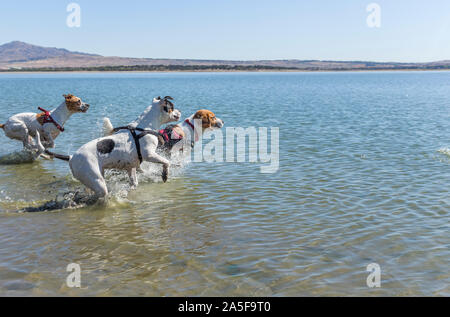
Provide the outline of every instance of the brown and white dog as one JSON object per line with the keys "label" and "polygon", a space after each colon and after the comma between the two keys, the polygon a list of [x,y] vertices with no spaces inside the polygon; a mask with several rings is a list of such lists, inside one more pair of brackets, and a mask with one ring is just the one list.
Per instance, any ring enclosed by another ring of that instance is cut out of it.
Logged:
{"label": "brown and white dog", "polygon": [[60,106],[50,112],[40,108],[39,109],[43,112],[38,114],[34,113],[23,113],[17,114],[9,118],[5,124],[1,124],[0,128],[4,130],[6,136],[12,139],[22,141],[24,148],[28,150],[34,150],[36,154],[35,158],[39,157],[46,149],[54,147],[54,141],[60,133],[64,131],[64,125],[71,115],[77,113],[86,113],[91,105],[85,103],[79,98],[71,94],[63,95],[65,100]]}
{"label": "brown and white dog", "polygon": [[224,121],[216,117],[212,111],[203,109],[198,111],[180,124],[166,126],[168,127],[159,131],[159,140],[158,149],[171,156],[175,150],[182,151],[186,147],[191,147],[195,142],[199,141],[198,129],[195,125],[196,121],[200,123],[201,121],[201,131],[202,135],[208,129],[222,128],[224,125]]}

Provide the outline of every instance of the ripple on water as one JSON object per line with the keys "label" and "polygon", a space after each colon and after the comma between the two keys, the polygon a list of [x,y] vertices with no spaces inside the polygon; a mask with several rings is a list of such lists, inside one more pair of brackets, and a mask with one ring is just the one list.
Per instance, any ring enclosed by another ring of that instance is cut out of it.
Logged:
{"label": "ripple on water", "polygon": [[[45,105],[69,85],[93,104],[91,116],[71,118],[67,130],[81,124],[86,127],[86,133],[72,139],[70,133],[62,135],[57,140],[58,152],[70,153],[89,140],[100,135],[99,118],[114,112],[113,124],[123,124],[138,115],[148,99],[148,88],[176,96],[183,105],[183,113],[192,113],[199,104],[207,104],[230,126],[280,126],[280,168],[275,174],[260,174],[260,165],[247,163],[193,163],[172,169],[169,183],[161,183],[161,168],[144,163],[144,173],[139,174],[140,187],[131,191],[126,173],[111,171],[105,174],[113,197],[107,204],[35,214],[18,214],[13,212],[29,206],[37,206],[62,194],[80,189],[81,185],[72,178],[65,162],[39,161],[31,164],[0,165],[0,295],[87,295],[205,296],[394,295],[449,295],[449,225],[447,219],[450,202],[448,191],[450,152],[448,146],[448,107],[442,106],[450,97],[447,87],[450,82],[449,73],[397,73],[311,74],[84,74],[76,78],[61,74],[46,78],[0,79],[0,106],[5,113],[18,110],[10,105],[21,104],[24,112],[37,96]],[[82,270],[82,288],[76,291],[65,286],[68,263],[80,263]],[[366,288],[367,264],[379,263],[382,269],[382,288],[377,290]],[[0,156],[17,150],[16,143],[6,141]],[[246,98],[229,99],[229,91]]]}

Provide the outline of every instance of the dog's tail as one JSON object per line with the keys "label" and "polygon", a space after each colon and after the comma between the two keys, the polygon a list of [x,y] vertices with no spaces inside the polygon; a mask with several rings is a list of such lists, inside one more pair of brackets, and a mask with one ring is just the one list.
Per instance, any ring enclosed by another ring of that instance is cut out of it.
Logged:
{"label": "dog's tail", "polygon": [[0,128],[3,129],[4,129],[5,125],[4,124],[0,124]]}
{"label": "dog's tail", "polygon": [[70,161],[71,157],[72,156],[58,154],[51,152],[47,150],[46,149],[45,154],[46,154],[54,158],[59,159],[65,161]]}
{"label": "dog's tail", "polygon": [[103,120],[103,135],[106,136],[112,135],[114,131],[113,132],[114,128],[109,118],[105,117]]}

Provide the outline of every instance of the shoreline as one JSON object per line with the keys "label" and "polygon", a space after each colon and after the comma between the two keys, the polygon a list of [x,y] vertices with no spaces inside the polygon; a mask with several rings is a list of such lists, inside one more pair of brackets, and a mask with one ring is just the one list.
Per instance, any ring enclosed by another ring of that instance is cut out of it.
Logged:
{"label": "shoreline", "polygon": [[195,70],[47,70],[36,70],[36,71],[28,69],[23,71],[19,70],[0,70],[0,74],[31,74],[35,73],[42,74],[49,73],[47,74],[70,73],[143,73],[339,73],[362,72],[443,72],[450,71],[450,68],[442,69],[428,69],[418,68],[416,69],[347,69],[313,70],[291,69],[277,69],[269,70],[265,69],[259,70],[219,70],[215,69]]}

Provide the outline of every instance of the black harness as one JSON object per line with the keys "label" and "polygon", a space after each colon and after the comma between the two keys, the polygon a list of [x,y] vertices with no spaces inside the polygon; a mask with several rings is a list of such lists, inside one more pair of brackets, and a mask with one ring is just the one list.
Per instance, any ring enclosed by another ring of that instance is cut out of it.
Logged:
{"label": "black harness", "polygon": [[[184,138],[180,135],[179,138],[174,138],[172,134],[174,126],[171,125],[157,132],[153,130],[138,128],[132,128],[128,126],[117,127],[113,129],[113,132],[116,133],[121,130],[128,130],[131,134],[135,143],[136,148],[139,161],[142,165],[143,160],[140,143],[140,139],[149,134],[154,135],[158,137],[158,144],[157,148],[162,150],[169,151],[179,142]],[[192,142],[190,147],[194,147],[194,142]],[[138,135],[135,131],[142,132]]]}
{"label": "black harness", "polygon": [[[151,134],[157,136],[159,140],[161,136],[161,134],[153,130],[138,128],[132,128],[128,126],[121,126],[123,127],[114,128],[113,131],[115,133],[121,130],[128,130],[131,134],[133,137],[136,146],[137,152],[138,157],[141,164],[142,164],[143,160],[142,156],[140,143],[139,140],[143,137],[149,134]],[[165,98],[158,97],[157,100],[162,100],[164,103],[164,110],[168,113],[174,110],[174,104],[169,100],[173,100],[173,98],[169,96],[163,97]],[[137,131],[141,132],[138,136],[136,132]]]}
{"label": "black harness", "polygon": [[[145,129],[139,128],[132,128],[127,126],[123,126],[123,127],[114,128],[113,131],[115,133],[121,130],[127,130],[130,132],[133,137],[137,151],[137,154],[140,162],[142,165],[143,160],[142,155],[141,148],[139,140],[143,137],[150,134],[158,136],[158,133],[152,130]],[[138,136],[136,132],[137,131],[141,132]]]}

